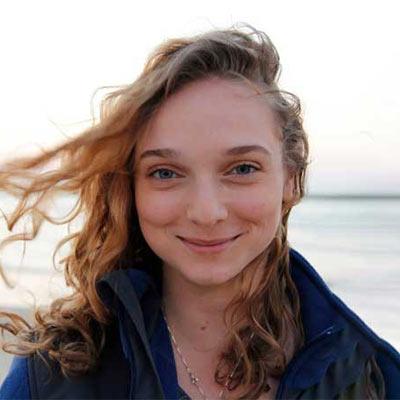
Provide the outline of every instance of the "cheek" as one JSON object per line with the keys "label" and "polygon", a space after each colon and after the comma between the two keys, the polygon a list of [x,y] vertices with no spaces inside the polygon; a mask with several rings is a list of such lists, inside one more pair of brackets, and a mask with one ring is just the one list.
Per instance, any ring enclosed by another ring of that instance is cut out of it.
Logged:
{"label": "cheek", "polygon": [[160,258],[164,258],[169,249],[170,243],[166,234],[167,230],[167,227],[171,225],[173,221],[177,219],[177,209],[176,202],[168,201],[168,197],[163,193],[147,192],[138,188],[136,191],[136,195],[135,200],[139,224],[140,228],[145,240],[149,246]]}
{"label": "cheek", "polygon": [[235,199],[235,208],[237,217],[244,221],[248,228],[249,235],[247,244],[249,249],[256,254],[258,254],[269,245],[275,236],[281,220],[282,200],[282,196],[278,194],[278,191],[266,190],[259,190],[249,191],[246,196],[241,196]]}
{"label": "cheek", "polygon": [[260,187],[248,190],[240,196],[236,196],[234,207],[239,216],[252,222],[258,225],[266,224],[270,225],[272,222],[277,220],[279,222],[282,204],[282,194],[278,188],[273,190],[268,186],[269,189],[260,188]]}
{"label": "cheek", "polygon": [[139,186],[136,190],[135,195],[135,200],[139,221],[144,224],[149,224],[157,226],[162,226],[170,223],[176,219],[180,208],[175,197],[166,195],[166,193],[162,192],[147,191]]}

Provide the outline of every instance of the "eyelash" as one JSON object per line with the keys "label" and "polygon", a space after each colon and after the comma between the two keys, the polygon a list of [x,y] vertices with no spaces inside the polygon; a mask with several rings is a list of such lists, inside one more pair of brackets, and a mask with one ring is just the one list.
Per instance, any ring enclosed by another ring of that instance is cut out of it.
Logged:
{"label": "eyelash", "polygon": [[[157,169],[148,174],[148,176],[161,181],[166,181],[171,179],[163,179],[155,178],[154,175],[157,172],[165,170],[174,172],[173,171],[167,168],[161,168]],[[235,169],[239,167],[245,165],[253,168],[256,170],[253,172],[256,172],[260,170],[260,168],[248,163],[241,163],[231,169]],[[247,176],[252,174],[248,174],[240,175],[240,174],[237,176]]]}

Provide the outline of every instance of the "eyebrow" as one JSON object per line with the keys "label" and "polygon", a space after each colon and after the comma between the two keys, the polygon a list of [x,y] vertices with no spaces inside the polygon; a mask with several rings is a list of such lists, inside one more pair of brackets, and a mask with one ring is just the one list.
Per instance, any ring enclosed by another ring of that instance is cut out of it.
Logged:
{"label": "eyebrow", "polygon": [[[237,146],[226,150],[225,155],[242,155],[251,152],[259,152],[264,154],[270,157],[271,153],[268,149],[262,146],[258,145],[244,145],[242,146]],[[139,160],[149,157],[174,158],[179,158],[182,154],[181,152],[170,148],[161,148],[159,149],[153,149],[144,151],[140,156]]]}

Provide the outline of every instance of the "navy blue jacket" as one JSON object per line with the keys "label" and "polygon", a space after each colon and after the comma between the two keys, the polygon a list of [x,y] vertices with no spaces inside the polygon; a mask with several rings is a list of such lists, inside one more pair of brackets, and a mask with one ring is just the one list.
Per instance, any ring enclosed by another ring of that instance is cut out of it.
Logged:
{"label": "navy blue jacket", "polygon": [[[100,369],[91,374],[70,380],[62,377],[54,364],[52,381],[44,380],[45,370],[36,357],[15,357],[9,372],[0,389],[0,399],[73,398],[157,398],[178,399],[180,394],[172,348],[166,325],[160,311],[160,286],[143,270],[132,268],[124,270],[116,270],[105,276],[98,284],[99,295],[115,316],[116,323],[111,326],[107,335],[109,344],[103,352]],[[357,387],[365,379],[370,361],[374,360],[383,375],[372,377],[378,386],[384,384],[387,399],[400,399],[400,354],[387,342],[378,336],[330,290],[316,271],[299,253],[290,249],[290,272],[299,293],[302,319],[305,331],[305,344],[293,357],[281,378],[276,399],[290,398],[315,399],[353,398],[352,393],[359,393]]]}

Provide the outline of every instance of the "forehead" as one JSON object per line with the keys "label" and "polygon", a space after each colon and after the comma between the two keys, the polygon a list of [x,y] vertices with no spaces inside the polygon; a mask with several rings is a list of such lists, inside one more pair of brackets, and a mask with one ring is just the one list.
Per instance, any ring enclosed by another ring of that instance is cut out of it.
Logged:
{"label": "forehead", "polygon": [[255,90],[245,83],[213,77],[189,83],[166,100],[160,107],[149,123],[145,132],[138,144],[138,149],[145,150],[151,148],[174,147],[185,151],[190,149],[208,153],[223,150],[229,147],[253,144],[261,145],[268,148],[273,153],[280,149],[280,129],[274,113],[264,97],[257,94]]}

